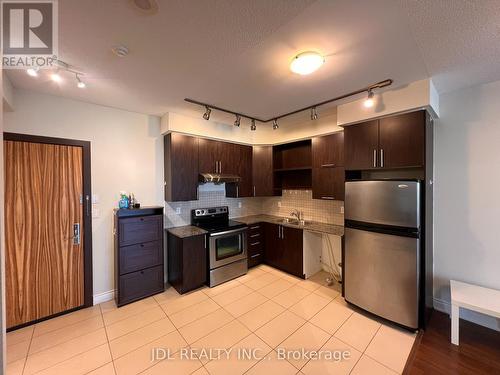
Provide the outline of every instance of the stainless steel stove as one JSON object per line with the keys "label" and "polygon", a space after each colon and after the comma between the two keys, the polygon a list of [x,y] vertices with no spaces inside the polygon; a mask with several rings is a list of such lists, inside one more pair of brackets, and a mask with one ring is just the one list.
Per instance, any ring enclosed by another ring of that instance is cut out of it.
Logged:
{"label": "stainless steel stove", "polygon": [[195,209],[191,211],[191,223],[207,231],[209,251],[209,285],[212,287],[242,275],[246,274],[248,268],[247,263],[247,225],[230,219],[227,205],[220,207]]}

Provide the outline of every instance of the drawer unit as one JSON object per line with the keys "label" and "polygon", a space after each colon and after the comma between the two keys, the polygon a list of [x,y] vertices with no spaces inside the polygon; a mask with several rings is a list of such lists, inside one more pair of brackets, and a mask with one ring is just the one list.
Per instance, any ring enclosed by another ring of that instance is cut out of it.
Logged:
{"label": "drawer unit", "polygon": [[247,247],[248,251],[248,267],[252,267],[257,265],[263,262],[264,256],[264,237],[263,224],[259,223],[248,225]]}
{"label": "drawer unit", "polygon": [[115,283],[117,291],[115,297],[117,307],[164,291],[164,255],[163,232],[163,207],[147,207],[139,209],[120,209],[114,211],[115,275]]}
{"label": "drawer unit", "polygon": [[124,246],[158,240],[162,238],[163,216],[157,215],[147,216],[125,218],[121,219],[119,223],[119,245]]}
{"label": "drawer unit", "polygon": [[120,297],[123,302],[122,304],[140,299],[145,297],[145,290],[147,295],[150,295],[164,291],[164,276],[163,265],[154,267],[145,269],[123,275],[119,277],[119,283]]}
{"label": "drawer unit", "polygon": [[126,246],[120,248],[120,275],[163,264],[163,244],[159,241],[152,241],[154,242],[149,242]]}

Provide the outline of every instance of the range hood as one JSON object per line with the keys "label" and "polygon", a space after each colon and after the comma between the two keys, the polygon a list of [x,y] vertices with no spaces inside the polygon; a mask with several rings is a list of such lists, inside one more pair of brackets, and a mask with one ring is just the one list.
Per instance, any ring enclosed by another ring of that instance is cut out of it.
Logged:
{"label": "range hood", "polygon": [[236,183],[240,181],[241,177],[236,175],[230,174],[207,173],[206,173],[200,173],[199,176],[199,182],[204,183],[212,183],[216,184],[229,183]]}

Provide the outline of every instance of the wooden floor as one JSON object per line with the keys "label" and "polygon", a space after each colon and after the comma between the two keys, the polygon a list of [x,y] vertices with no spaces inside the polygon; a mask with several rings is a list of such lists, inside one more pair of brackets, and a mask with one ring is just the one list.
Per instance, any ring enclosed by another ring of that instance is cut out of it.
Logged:
{"label": "wooden floor", "polygon": [[460,347],[450,344],[450,331],[451,321],[448,315],[434,310],[428,329],[418,338],[408,362],[404,373],[416,375],[425,374],[500,374],[500,333],[460,319]]}

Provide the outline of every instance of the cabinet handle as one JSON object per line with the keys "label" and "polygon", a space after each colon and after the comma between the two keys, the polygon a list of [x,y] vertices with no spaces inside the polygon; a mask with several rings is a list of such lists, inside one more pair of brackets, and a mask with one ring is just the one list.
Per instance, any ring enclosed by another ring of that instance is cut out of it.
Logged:
{"label": "cabinet handle", "polygon": [[335,167],[335,164],[333,163],[329,163],[331,164],[323,164],[320,166],[324,168]]}
{"label": "cabinet handle", "polygon": [[215,173],[218,173],[218,163],[219,162],[215,161]]}
{"label": "cabinet handle", "polygon": [[278,238],[281,238],[281,226],[278,226]]}
{"label": "cabinet handle", "polygon": [[261,254],[260,253],[258,254],[252,255],[251,258],[255,258],[260,256]]}
{"label": "cabinet handle", "polygon": [[259,232],[258,234],[250,235],[251,238],[258,237],[260,236]]}
{"label": "cabinet handle", "polygon": [[335,198],[331,196],[322,196],[321,199],[330,200],[334,200]]}
{"label": "cabinet handle", "polygon": [[382,169],[384,166],[384,150],[382,149],[380,149],[380,156],[381,160],[380,162]]}
{"label": "cabinet handle", "polygon": [[377,157],[377,151],[375,148],[373,151],[373,167],[376,168],[377,164],[376,162],[377,160],[376,161]]}
{"label": "cabinet handle", "polygon": [[236,185],[236,196],[238,199],[239,195],[239,185]]}
{"label": "cabinet handle", "polygon": [[249,244],[251,245],[250,246],[260,245],[259,244],[261,243],[258,241],[254,243]]}
{"label": "cabinet handle", "polygon": [[219,162],[219,173],[223,174],[222,173],[222,165],[220,160]]}
{"label": "cabinet handle", "polygon": [[207,248],[207,237],[205,234],[204,239],[204,246],[206,250]]}
{"label": "cabinet handle", "polygon": [[253,189],[253,195],[255,198],[256,194],[256,188],[254,184]]}
{"label": "cabinet handle", "polygon": [[281,227],[282,237],[280,238],[284,239],[284,227],[283,226]]}
{"label": "cabinet handle", "polygon": [[256,229],[260,228],[260,225],[257,225],[255,226],[250,227],[250,229],[253,229],[251,230]]}

